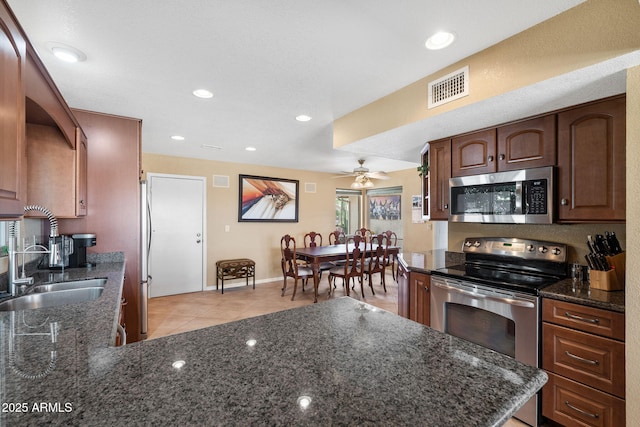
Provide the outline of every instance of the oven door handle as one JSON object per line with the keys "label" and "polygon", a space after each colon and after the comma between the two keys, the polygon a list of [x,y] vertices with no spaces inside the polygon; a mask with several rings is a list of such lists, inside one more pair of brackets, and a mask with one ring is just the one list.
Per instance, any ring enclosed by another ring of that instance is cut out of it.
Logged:
{"label": "oven door handle", "polygon": [[498,297],[489,295],[485,295],[480,293],[469,291],[452,286],[439,283],[432,281],[432,285],[447,290],[453,291],[478,298],[492,300],[516,306],[527,308],[535,308],[535,306],[532,302],[520,299],[514,298]]}

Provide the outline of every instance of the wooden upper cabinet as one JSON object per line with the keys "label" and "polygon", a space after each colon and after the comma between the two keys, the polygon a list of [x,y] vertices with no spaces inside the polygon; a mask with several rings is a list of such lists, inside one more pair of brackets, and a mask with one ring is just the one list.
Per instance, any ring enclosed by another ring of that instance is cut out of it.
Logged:
{"label": "wooden upper cabinet", "polygon": [[[78,139],[75,150],[70,147],[62,133],[58,127],[27,123],[26,137],[27,141],[27,200],[29,204],[35,204],[47,207],[57,218],[73,218],[86,215],[87,207],[86,199],[87,183],[87,140],[81,129],[76,130]],[[43,213],[36,211],[30,211],[24,215],[31,217],[43,217]]]}
{"label": "wooden upper cabinet", "polygon": [[449,179],[452,175],[451,166],[451,139],[444,139],[429,143],[428,158],[429,156],[429,196],[428,200],[429,204],[429,214],[430,220],[448,220],[449,214]]}
{"label": "wooden upper cabinet", "polygon": [[624,96],[588,104],[558,113],[558,221],[570,222],[593,221],[609,222],[624,221],[626,204],[625,198],[626,186],[625,176],[626,136],[626,99]]}
{"label": "wooden upper cabinet", "polygon": [[26,41],[20,31],[15,19],[4,3],[0,3],[0,150],[0,218],[16,218],[22,216],[25,202],[26,191],[23,180],[23,173],[25,159],[24,112],[24,85],[23,74],[26,51]]}
{"label": "wooden upper cabinet", "polygon": [[[29,43],[27,46],[27,57],[25,71],[25,95],[28,99],[27,104],[27,122],[37,124],[49,125],[58,127],[70,147],[75,148],[76,140],[76,129],[78,125],[72,113],[49,74],[33,49]],[[40,108],[30,108],[35,104]]]}
{"label": "wooden upper cabinet", "polygon": [[550,166],[556,165],[556,115],[552,114],[498,127],[497,132],[497,171],[503,171]]}
{"label": "wooden upper cabinet", "polygon": [[556,165],[556,114],[548,115],[534,118],[502,126],[497,128],[480,131],[452,138],[452,176],[464,176]]}
{"label": "wooden upper cabinet", "polygon": [[453,138],[451,142],[451,176],[465,176],[486,173],[491,173],[496,171],[496,129],[489,129],[468,134]]}

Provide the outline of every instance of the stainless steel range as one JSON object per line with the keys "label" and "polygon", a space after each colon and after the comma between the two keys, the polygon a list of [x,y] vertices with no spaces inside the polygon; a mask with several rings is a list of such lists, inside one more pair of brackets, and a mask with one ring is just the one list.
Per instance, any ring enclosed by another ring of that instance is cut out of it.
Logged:
{"label": "stainless steel range", "polygon": [[[432,271],[431,284],[431,328],[451,334],[510,356],[522,362],[540,368],[540,303],[539,290],[566,277],[567,269],[567,245],[557,243],[516,238],[483,238],[466,238],[462,248],[465,255],[465,264]],[[538,396],[534,397],[514,415],[530,425],[538,426],[540,422],[540,406]]]}

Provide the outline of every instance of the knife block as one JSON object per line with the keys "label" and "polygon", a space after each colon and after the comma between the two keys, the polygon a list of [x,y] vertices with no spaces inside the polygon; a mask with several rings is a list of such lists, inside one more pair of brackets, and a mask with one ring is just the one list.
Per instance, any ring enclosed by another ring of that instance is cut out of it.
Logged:
{"label": "knife block", "polygon": [[598,289],[606,291],[612,291],[623,290],[625,285],[625,253],[621,253],[614,256],[606,257],[608,263],[612,266],[612,270],[606,271],[590,270],[589,275],[591,289]]}

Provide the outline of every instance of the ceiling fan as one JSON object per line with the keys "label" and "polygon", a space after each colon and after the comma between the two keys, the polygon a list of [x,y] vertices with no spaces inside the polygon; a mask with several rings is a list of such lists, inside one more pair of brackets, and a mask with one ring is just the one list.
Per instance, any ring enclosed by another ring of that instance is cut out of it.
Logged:
{"label": "ceiling fan", "polygon": [[359,159],[358,162],[360,166],[355,168],[354,168],[353,172],[342,172],[342,175],[336,176],[335,178],[343,177],[348,176],[355,176],[354,182],[351,184],[351,188],[357,189],[366,188],[370,188],[374,186],[374,185],[371,179],[377,179],[386,180],[391,178],[383,171],[370,172],[369,169],[364,167],[363,165],[365,161],[364,159]]}

